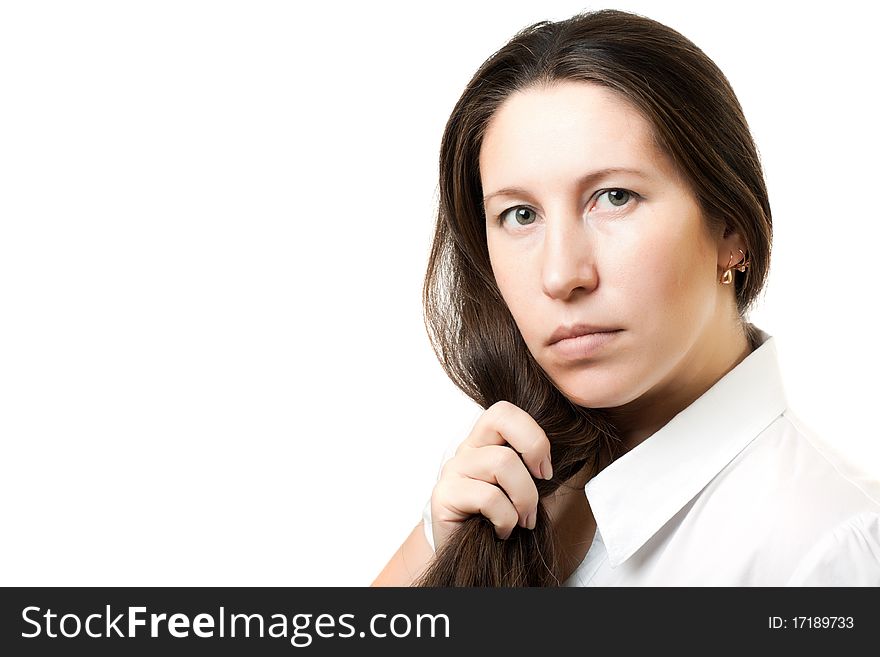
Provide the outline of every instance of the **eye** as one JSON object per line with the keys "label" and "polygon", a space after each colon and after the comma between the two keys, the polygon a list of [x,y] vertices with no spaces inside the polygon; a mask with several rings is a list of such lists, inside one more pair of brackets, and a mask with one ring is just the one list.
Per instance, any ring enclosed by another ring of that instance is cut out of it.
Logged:
{"label": "eye", "polygon": [[609,209],[618,208],[626,205],[635,194],[626,189],[614,188],[602,192],[597,196],[596,205],[600,206],[600,201],[603,197],[607,197],[607,203],[610,204],[611,208],[606,207],[605,209]]}
{"label": "eye", "polygon": [[[596,197],[596,206],[599,211],[618,212],[634,199],[638,198],[638,194],[629,190],[621,188],[611,188],[600,192]],[[506,209],[498,215],[497,220],[498,225],[504,225],[507,217],[512,216],[517,224],[512,228],[529,226],[537,220],[537,212],[529,206],[517,205]],[[603,197],[608,200],[602,201]]]}
{"label": "eye", "polygon": [[534,222],[537,215],[535,211],[527,206],[514,206],[502,212],[498,217],[498,223],[504,225],[505,219],[509,214],[514,217],[519,226],[524,226],[529,225]]}

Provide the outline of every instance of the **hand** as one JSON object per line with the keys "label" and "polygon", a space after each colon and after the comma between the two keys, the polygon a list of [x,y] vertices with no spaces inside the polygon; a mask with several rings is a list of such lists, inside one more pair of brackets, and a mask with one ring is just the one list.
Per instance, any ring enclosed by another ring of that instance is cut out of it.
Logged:
{"label": "hand", "polygon": [[552,479],[550,443],[544,431],[527,412],[507,401],[499,401],[484,411],[465,440],[457,448],[454,456],[445,463],[431,497],[432,530],[436,551],[463,521],[479,512],[491,521],[499,538],[508,539],[516,524],[534,530],[539,496],[533,478]]}

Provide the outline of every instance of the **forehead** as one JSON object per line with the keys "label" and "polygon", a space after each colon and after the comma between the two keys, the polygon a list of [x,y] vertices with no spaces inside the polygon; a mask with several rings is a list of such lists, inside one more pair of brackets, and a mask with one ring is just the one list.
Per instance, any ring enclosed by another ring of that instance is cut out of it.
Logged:
{"label": "forehead", "polygon": [[611,89],[594,83],[565,81],[546,88],[535,87],[515,92],[508,97],[491,118],[484,136],[479,155],[480,171],[484,190],[515,184],[525,185],[568,180],[589,170],[611,167],[647,169],[666,174],[671,173],[669,160],[655,146],[651,125],[633,105]]}

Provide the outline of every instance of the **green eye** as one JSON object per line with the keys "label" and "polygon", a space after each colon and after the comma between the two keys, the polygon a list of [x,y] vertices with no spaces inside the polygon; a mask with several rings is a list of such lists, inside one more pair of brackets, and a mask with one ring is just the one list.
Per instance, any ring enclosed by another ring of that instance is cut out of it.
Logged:
{"label": "green eye", "polygon": [[620,189],[611,189],[604,192],[597,197],[597,203],[603,196],[607,196],[610,204],[616,207],[620,207],[626,204],[631,199],[631,194],[628,190]]}
{"label": "green eye", "polygon": [[503,224],[506,216],[512,211],[518,225],[522,226],[529,225],[535,221],[536,215],[535,211],[526,206],[514,206],[501,213],[498,218],[500,224]]}
{"label": "green eye", "polygon": [[[596,197],[595,208],[613,213],[627,205],[639,195],[629,190],[620,188],[610,188],[599,193]],[[515,218],[516,224],[510,224],[511,229],[527,227],[537,222],[537,213],[533,208],[523,205],[518,205],[507,208],[497,216],[497,223],[502,226],[506,224],[506,219],[511,216]]]}

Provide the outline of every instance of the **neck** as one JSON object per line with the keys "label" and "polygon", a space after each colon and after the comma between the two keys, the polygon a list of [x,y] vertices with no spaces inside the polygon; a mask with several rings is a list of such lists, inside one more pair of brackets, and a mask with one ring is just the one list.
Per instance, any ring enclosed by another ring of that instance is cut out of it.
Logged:
{"label": "neck", "polygon": [[740,322],[725,322],[722,328],[706,332],[704,336],[685,356],[670,375],[636,400],[615,408],[606,409],[609,418],[617,429],[626,450],[631,450],[656,432],[703,394],[751,353],[752,349]]}

